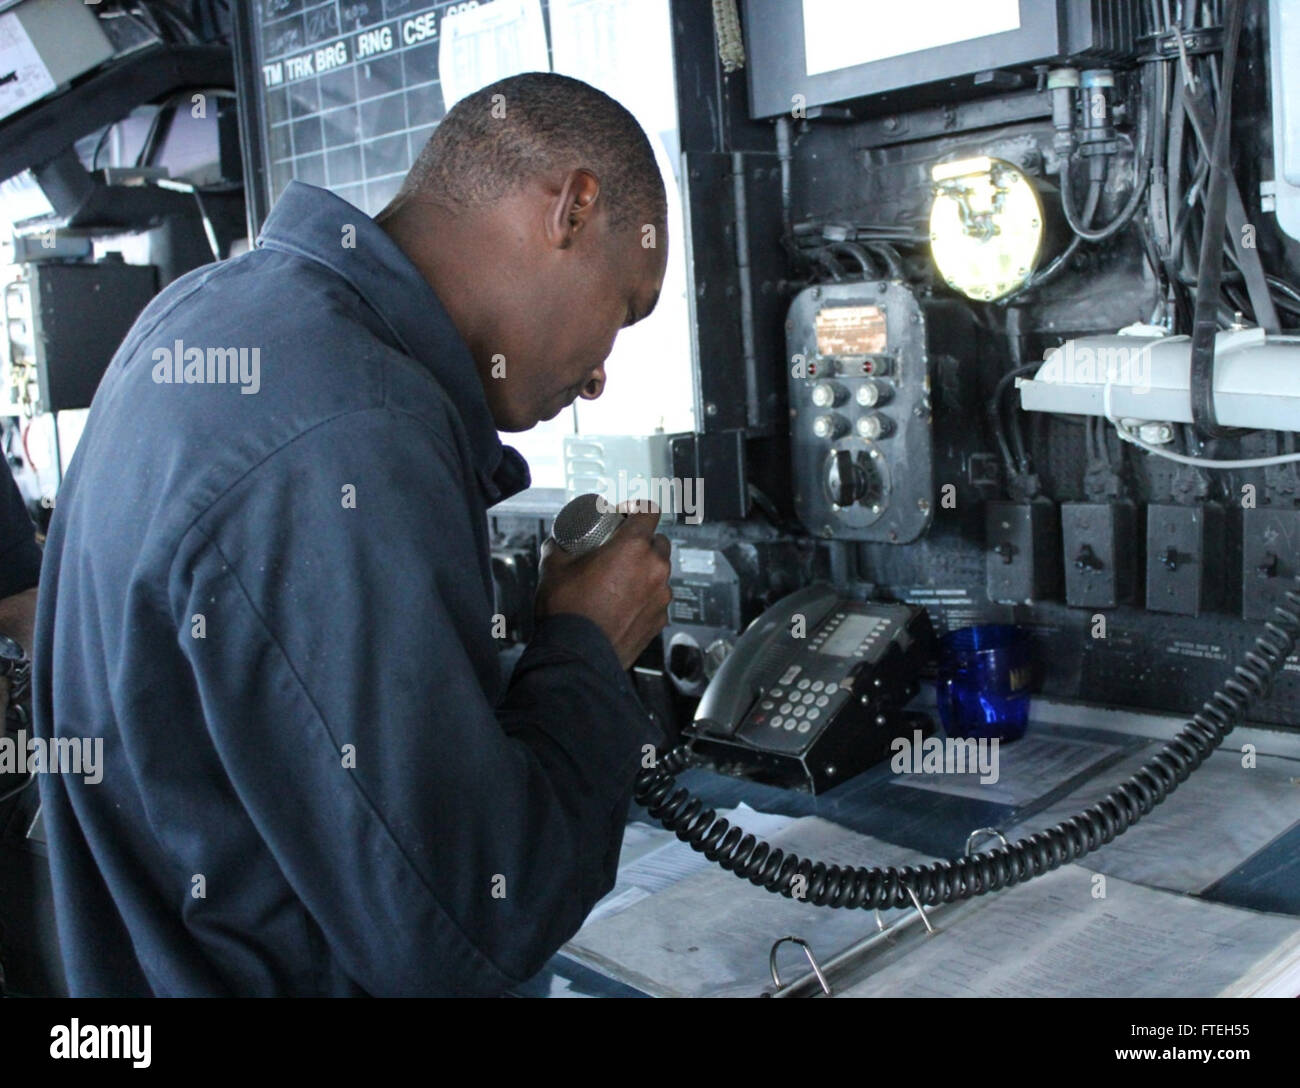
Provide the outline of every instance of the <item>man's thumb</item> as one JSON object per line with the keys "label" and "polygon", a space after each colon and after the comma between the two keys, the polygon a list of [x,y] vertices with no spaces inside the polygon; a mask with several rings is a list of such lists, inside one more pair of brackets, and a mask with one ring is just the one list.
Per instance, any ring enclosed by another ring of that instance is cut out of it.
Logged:
{"label": "man's thumb", "polygon": [[540,561],[550,567],[559,567],[571,562],[576,558],[561,548],[553,536],[549,536],[543,541],[540,551]]}

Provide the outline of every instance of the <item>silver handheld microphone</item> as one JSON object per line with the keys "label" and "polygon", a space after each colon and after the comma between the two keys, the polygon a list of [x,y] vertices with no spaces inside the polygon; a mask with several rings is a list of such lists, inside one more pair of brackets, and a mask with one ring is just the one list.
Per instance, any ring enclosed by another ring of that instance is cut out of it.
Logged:
{"label": "silver handheld microphone", "polygon": [[586,493],[568,502],[556,517],[552,530],[552,535],[561,549],[575,556],[584,554],[599,547],[608,541],[627,515],[617,510],[603,497],[594,493]]}

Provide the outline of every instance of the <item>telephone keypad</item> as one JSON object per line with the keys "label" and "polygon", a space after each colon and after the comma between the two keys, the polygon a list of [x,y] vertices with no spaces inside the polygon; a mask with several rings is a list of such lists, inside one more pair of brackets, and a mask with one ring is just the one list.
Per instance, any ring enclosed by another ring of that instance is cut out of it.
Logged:
{"label": "telephone keypad", "polygon": [[[795,639],[784,621],[755,629],[752,652],[731,658],[742,666],[716,678],[732,684],[733,692],[720,682],[715,707],[707,694],[701,705],[698,740],[701,752],[725,765],[761,767],[761,775],[809,776],[822,788],[830,784],[823,772],[833,761],[843,775],[846,761],[861,758],[864,766],[878,759],[880,733],[875,720],[886,716],[888,726],[897,725],[896,704],[911,692],[904,678],[918,663],[926,644],[911,628],[929,636],[923,613],[914,607],[875,602],[842,601],[813,620],[808,639]],[[859,705],[858,692],[873,691],[872,680],[880,676],[869,705]],[[884,666],[898,651],[906,656],[895,666]],[[750,710],[734,709],[748,693]],[[728,727],[734,713],[741,713],[740,724]]]}
{"label": "telephone keypad", "polygon": [[[797,663],[788,663],[770,688],[762,692],[749,720],[756,741],[761,729],[762,743],[777,751],[800,752],[816,742],[822,730],[834,724],[848,701],[855,700],[854,689],[864,671],[870,671],[892,644],[901,621],[884,607],[841,607],[826,615],[799,649]],[[778,742],[776,736],[790,734]]]}
{"label": "telephone keypad", "polygon": [[852,695],[853,675],[841,675],[843,669],[852,664],[852,658],[828,659],[820,680],[813,680],[809,674],[793,685],[773,687],[762,695],[753,717],[753,726],[761,728],[766,736],[790,734],[788,739],[778,743],[792,751],[800,751],[813,741],[818,733]]}

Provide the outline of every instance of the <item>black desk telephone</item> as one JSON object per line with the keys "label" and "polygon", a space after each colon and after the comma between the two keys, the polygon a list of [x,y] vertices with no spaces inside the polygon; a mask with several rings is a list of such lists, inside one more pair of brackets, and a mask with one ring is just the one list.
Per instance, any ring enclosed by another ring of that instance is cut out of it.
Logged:
{"label": "black desk telephone", "polygon": [[933,730],[929,717],[901,710],[918,689],[917,675],[929,656],[934,634],[924,609],[901,604],[844,599],[828,584],[816,583],[779,600],[747,628],[710,683],[685,734],[694,753],[712,760],[719,770],[775,784],[824,792],[886,757],[894,738]]}

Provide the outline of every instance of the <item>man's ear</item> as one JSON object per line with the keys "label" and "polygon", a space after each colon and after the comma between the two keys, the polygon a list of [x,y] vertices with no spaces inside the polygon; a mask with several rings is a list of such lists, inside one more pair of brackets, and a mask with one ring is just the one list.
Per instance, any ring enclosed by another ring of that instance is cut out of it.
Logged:
{"label": "man's ear", "polygon": [[552,202],[548,213],[547,228],[548,240],[558,248],[568,248],[576,238],[580,231],[588,227],[596,212],[600,190],[599,179],[589,171],[577,168],[567,174]]}

